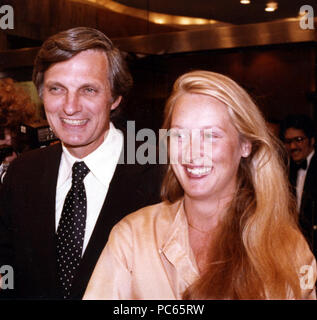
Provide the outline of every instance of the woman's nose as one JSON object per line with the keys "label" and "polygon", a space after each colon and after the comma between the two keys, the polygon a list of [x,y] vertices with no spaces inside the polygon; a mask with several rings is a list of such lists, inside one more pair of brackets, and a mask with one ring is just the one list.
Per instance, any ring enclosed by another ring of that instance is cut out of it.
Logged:
{"label": "woman's nose", "polygon": [[182,157],[186,163],[192,163],[197,159],[201,159],[199,158],[203,157],[204,151],[203,153],[204,148],[203,144],[203,140],[200,135],[199,130],[192,130],[187,137],[186,142],[184,139],[183,144],[182,153]]}
{"label": "woman's nose", "polygon": [[191,142],[188,149],[188,156],[190,160],[191,163],[196,163],[199,165],[204,165],[209,166],[212,160],[212,141],[207,139],[204,139],[204,134],[200,131],[195,132],[195,130],[192,134],[191,138]]}

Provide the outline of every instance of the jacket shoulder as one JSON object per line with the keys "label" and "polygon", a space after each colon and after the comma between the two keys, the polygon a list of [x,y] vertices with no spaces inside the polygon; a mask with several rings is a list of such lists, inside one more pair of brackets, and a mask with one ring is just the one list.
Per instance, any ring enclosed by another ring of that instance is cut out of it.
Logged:
{"label": "jacket shoulder", "polygon": [[28,151],[18,156],[18,158],[14,160],[10,166],[14,166],[16,167],[20,166],[24,166],[28,164],[39,165],[37,164],[43,163],[43,160],[50,159],[59,158],[61,154],[62,150],[60,143],[55,145],[42,148],[40,148]]}
{"label": "jacket shoulder", "polygon": [[54,172],[56,166],[59,166],[61,155],[62,149],[60,144],[55,145],[39,149],[35,149],[24,153],[20,155],[11,163],[5,176],[3,181],[9,180],[14,182],[17,178],[20,182],[21,179],[26,178],[31,179],[36,178],[40,179],[44,169],[49,166]]}

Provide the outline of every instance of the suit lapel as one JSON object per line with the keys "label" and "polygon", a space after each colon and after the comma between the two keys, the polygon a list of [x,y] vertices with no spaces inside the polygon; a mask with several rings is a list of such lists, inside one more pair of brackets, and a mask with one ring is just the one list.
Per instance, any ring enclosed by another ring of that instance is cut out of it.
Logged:
{"label": "suit lapel", "polygon": [[315,153],[311,160],[309,167],[307,171],[304,187],[304,190],[307,192],[311,191],[316,188],[317,183],[316,179],[317,175],[316,173],[317,169],[317,157],[316,153]]}
{"label": "suit lapel", "polygon": [[308,203],[316,202],[317,198],[317,156],[315,153],[311,160],[306,176],[302,195],[301,206],[301,212],[306,206],[308,201]]}

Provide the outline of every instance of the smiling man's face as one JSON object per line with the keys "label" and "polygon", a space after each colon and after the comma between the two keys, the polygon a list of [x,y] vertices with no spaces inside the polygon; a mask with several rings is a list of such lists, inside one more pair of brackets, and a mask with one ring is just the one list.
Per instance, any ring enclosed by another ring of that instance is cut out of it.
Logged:
{"label": "smiling man's face", "polygon": [[63,142],[71,154],[79,158],[83,158],[95,150],[102,143],[109,128],[110,118],[110,111],[116,108],[120,102],[121,96],[113,103],[108,78],[108,63],[105,54],[100,51],[88,50],[80,53],[66,61],[53,64],[45,73],[44,80],[43,101],[47,119],[54,132]]}
{"label": "smiling man's face", "polygon": [[302,161],[307,158],[307,157],[312,151],[314,147],[315,140],[316,139],[312,138],[309,139],[306,135],[303,130],[298,129],[294,128],[289,128],[285,131],[284,142],[285,140],[285,145],[290,156],[293,160],[294,161],[298,163]]}

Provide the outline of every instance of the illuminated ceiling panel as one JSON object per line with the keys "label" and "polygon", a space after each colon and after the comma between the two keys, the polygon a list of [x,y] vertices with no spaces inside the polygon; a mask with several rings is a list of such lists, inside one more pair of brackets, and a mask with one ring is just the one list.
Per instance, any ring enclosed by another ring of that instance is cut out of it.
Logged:
{"label": "illuminated ceiling panel", "polygon": [[208,25],[215,25],[220,26],[229,25],[229,23],[226,23],[212,19],[197,17],[168,14],[162,12],[158,12],[146,9],[138,6],[134,7],[128,6],[117,1],[107,0],[71,0],[77,2],[84,2],[100,6],[117,13],[119,13],[138,18],[146,20],[153,23],[160,24],[172,25],[181,27],[183,29],[196,27],[200,27]]}
{"label": "illuminated ceiling panel", "polygon": [[138,15],[143,15],[143,18],[150,18],[151,22],[159,21],[164,21],[159,14],[165,14],[167,23],[182,21],[186,17],[192,19],[198,18],[197,23],[193,19],[191,24],[202,24],[206,24],[218,22],[229,24],[244,24],[266,22],[281,19],[296,17],[302,5],[311,5],[317,13],[317,5],[316,0],[275,0],[278,4],[278,10],[271,12],[266,12],[265,9],[269,0],[251,0],[251,4],[245,5],[241,4],[239,0],[148,0],[87,0],[89,1],[96,2],[107,7],[116,10],[120,10]]}

